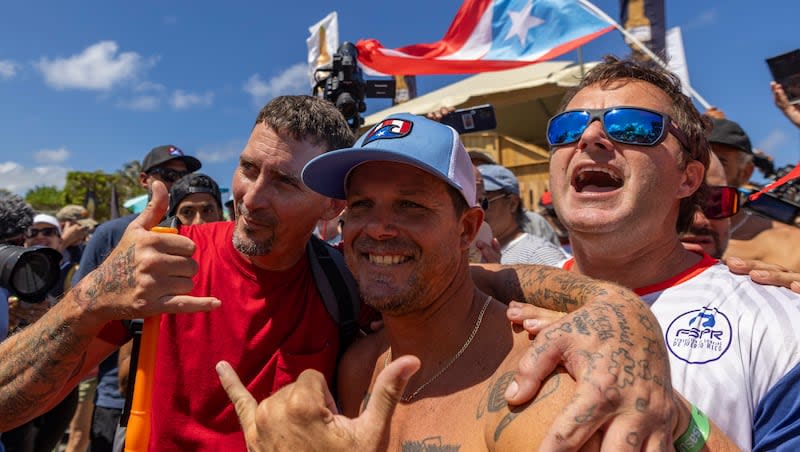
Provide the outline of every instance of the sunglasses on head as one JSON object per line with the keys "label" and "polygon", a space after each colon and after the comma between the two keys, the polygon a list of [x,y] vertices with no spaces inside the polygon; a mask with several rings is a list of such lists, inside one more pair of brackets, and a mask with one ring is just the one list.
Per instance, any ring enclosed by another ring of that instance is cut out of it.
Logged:
{"label": "sunglasses on head", "polygon": [[739,209],[739,192],[735,187],[725,186],[709,186],[706,201],[703,207],[703,213],[705,217],[712,220],[717,219],[722,219],[730,217],[737,213]]}
{"label": "sunglasses on head", "polygon": [[45,237],[57,236],[59,231],[54,227],[46,227],[41,229],[33,228],[28,228],[25,233],[25,237],[30,239],[37,237],[41,233]]}
{"label": "sunglasses on head", "polygon": [[163,167],[156,167],[147,172],[148,175],[156,175],[160,178],[166,182],[173,183],[184,176],[188,175],[190,173],[187,171],[179,171],[171,168]]}
{"label": "sunglasses on head", "polygon": [[642,146],[655,146],[666,138],[667,133],[672,133],[686,150],[690,149],[685,134],[675,126],[670,117],[666,114],[642,108],[619,106],[602,109],[593,109],[571,110],[563,112],[550,119],[547,128],[547,141],[552,146],[559,146],[577,142],[588,127],[594,120],[599,120],[606,134],[611,140],[621,143]]}

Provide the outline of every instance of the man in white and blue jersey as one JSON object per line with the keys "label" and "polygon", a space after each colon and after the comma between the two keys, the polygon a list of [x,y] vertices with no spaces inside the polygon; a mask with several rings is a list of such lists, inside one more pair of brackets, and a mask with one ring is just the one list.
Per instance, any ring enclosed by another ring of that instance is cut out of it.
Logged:
{"label": "man in white and blue jersey", "polygon": [[550,187],[557,214],[570,233],[574,257],[563,264],[565,269],[635,288],[657,316],[670,354],[673,386],[704,412],[744,450],[800,449],[800,342],[796,333],[800,328],[800,297],[786,289],[755,284],[746,276],[737,276],[706,253],[684,249],[678,235],[688,228],[707,188],[703,178],[710,157],[701,116],[682,93],[678,81],[664,72],[610,59],[588,73],[580,85],[563,100],[561,111],[548,124],[548,139],[551,145]]}

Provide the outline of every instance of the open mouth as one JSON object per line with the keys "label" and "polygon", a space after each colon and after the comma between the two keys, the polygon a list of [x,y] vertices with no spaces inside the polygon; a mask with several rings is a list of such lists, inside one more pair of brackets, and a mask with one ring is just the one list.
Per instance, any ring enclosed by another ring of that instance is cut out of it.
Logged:
{"label": "open mouth", "polygon": [[395,255],[383,255],[369,254],[367,253],[366,255],[370,263],[383,266],[396,265],[404,263],[409,261],[413,258],[411,256]]}
{"label": "open mouth", "polygon": [[623,182],[622,178],[609,169],[595,166],[586,166],[577,170],[573,176],[573,185],[577,192],[607,192],[615,190],[623,186]]}

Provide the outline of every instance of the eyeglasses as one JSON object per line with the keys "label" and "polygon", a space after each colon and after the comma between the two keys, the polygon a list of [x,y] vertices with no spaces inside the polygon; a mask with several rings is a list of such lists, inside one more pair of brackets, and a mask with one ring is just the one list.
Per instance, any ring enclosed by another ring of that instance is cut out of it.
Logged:
{"label": "eyeglasses", "polygon": [[41,233],[44,237],[48,237],[57,236],[59,231],[54,227],[47,227],[40,229],[32,228],[28,228],[25,233],[25,237],[30,239],[37,237]]}
{"label": "eyeglasses", "polygon": [[190,173],[187,171],[179,171],[171,168],[163,167],[156,167],[147,172],[148,175],[156,175],[164,181],[169,183],[173,183],[184,176],[188,175]]}
{"label": "eyeglasses", "polygon": [[555,116],[548,121],[547,132],[548,143],[552,146],[559,146],[577,142],[590,124],[595,120],[600,120],[604,130],[608,137],[616,142],[641,146],[655,146],[665,139],[668,132],[673,134],[685,149],[689,149],[687,137],[671,120],[667,114],[636,107],[619,106],[602,109],[587,109],[566,111]]}
{"label": "eyeglasses", "polygon": [[705,217],[709,219],[722,219],[730,217],[737,213],[739,209],[739,193],[737,188],[729,186],[709,186],[708,195],[703,210]]}

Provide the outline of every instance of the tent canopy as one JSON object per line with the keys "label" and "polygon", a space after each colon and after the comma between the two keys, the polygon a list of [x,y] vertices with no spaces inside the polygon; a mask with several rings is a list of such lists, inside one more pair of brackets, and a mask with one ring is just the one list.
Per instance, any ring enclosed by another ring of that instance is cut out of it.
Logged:
{"label": "tent canopy", "polygon": [[[444,107],[463,108],[489,103],[494,106],[498,125],[496,132],[542,146],[546,146],[545,131],[547,120],[553,115],[566,91],[579,83],[581,76],[581,67],[569,61],[548,61],[510,70],[482,73],[462,80],[406,102],[375,113],[366,117],[362,132],[368,127],[390,115],[401,112],[424,114]],[[584,64],[584,71],[587,71],[597,63]]]}

